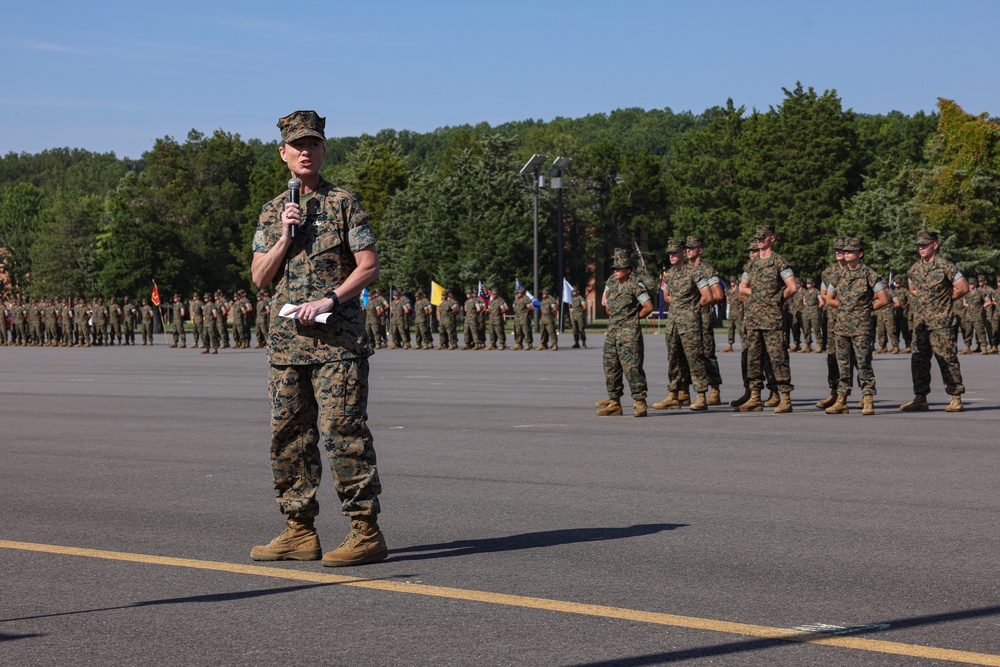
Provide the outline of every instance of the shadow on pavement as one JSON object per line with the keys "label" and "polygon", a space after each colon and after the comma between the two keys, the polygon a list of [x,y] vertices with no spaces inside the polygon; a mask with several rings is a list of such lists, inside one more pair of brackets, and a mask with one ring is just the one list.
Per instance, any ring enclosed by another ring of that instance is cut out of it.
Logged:
{"label": "shadow on pavement", "polygon": [[[390,555],[387,561],[417,560],[550,547],[567,544],[622,539],[658,533],[688,526],[689,524],[665,524],[643,524],[626,527],[566,529],[528,533],[503,537],[471,540],[461,540],[444,543],[420,545],[390,550]],[[414,552],[434,552],[432,553],[412,553]],[[409,553],[413,555],[398,555]]]}

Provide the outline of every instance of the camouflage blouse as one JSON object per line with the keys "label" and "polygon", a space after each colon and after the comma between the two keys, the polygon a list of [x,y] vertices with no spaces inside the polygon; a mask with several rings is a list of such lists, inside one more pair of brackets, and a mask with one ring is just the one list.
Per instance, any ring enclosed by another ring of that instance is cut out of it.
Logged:
{"label": "camouflage blouse", "polygon": [[[367,216],[354,195],[321,179],[319,186],[303,203],[305,209],[302,223],[274,280],[275,286],[269,331],[268,362],[273,365],[304,365],[367,357],[373,353],[364,331],[364,314],[358,297],[342,300],[333,310],[326,324],[306,325],[294,319],[278,316],[284,304],[300,304],[328,297],[358,265],[353,253],[375,246],[375,238]],[[284,193],[263,206],[253,244],[253,252],[266,253],[282,236],[281,214],[288,195]]]}
{"label": "camouflage blouse", "polygon": [[829,294],[839,302],[836,320],[832,330],[835,335],[845,336],[872,335],[874,326],[872,320],[872,305],[876,295],[885,290],[883,282],[873,269],[862,264],[855,270],[838,266],[833,272],[827,288]]}
{"label": "camouflage blouse", "polygon": [[628,279],[620,284],[617,279],[612,278],[605,284],[606,306],[609,315],[608,328],[608,334],[633,333],[638,336],[641,331],[641,324],[638,315],[644,303],[648,302],[650,298],[643,283],[631,274]]}
{"label": "camouflage blouse", "polygon": [[942,329],[950,327],[954,313],[952,297],[955,282],[964,277],[955,265],[937,255],[932,262],[925,262],[921,259],[914,263],[907,273],[907,282],[914,294],[911,290],[910,309],[914,326],[924,324],[930,329]]}
{"label": "camouflage blouse", "polygon": [[749,263],[748,268],[743,277],[748,283],[752,294],[744,303],[744,320],[746,330],[779,330],[783,328],[782,302],[786,279],[794,276],[794,272],[784,258],[773,252],[769,258],[756,258]]}

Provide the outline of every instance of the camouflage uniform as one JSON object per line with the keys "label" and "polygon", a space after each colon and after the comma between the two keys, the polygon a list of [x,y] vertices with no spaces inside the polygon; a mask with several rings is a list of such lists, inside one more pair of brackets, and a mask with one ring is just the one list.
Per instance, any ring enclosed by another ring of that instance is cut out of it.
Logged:
{"label": "camouflage uniform", "polygon": [[[931,262],[926,262],[921,258],[911,266],[907,274],[907,280],[911,294],[910,307],[913,318],[913,353],[911,357],[911,370],[914,394],[925,396],[930,393],[931,375],[930,371],[932,354],[937,358],[947,393],[952,396],[959,396],[965,391],[954,338],[951,327],[954,315],[952,297],[955,282],[964,278],[955,265],[936,254]],[[922,233],[917,238],[921,243],[930,238]]]}
{"label": "camouflage uniform", "polygon": [[[704,344],[704,330],[703,309],[700,303],[702,289],[710,287],[701,268],[686,262],[675,264],[664,275],[664,289],[670,301],[668,322],[665,334],[668,356],[669,391],[673,393],[687,390],[689,377],[697,393],[707,393],[709,382]],[[670,241],[667,251],[673,253],[683,251],[677,241]]]}
{"label": "camouflage uniform", "polygon": [[58,315],[58,309],[54,302],[48,301],[43,304],[43,321],[46,341],[45,342],[46,346],[56,346],[58,343],[57,329]]}
{"label": "camouflage uniform", "polygon": [[897,287],[890,290],[895,297],[893,309],[893,314],[898,334],[898,338],[906,348],[903,352],[909,352],[911,345],[911,334],[909,324],[909,292],[907,288],[903,287],[901,288]]}
{"label": "camouflage uniform", "polygon": [[41,322],[41,310],[35,299],[31,299],[27,307],[27,318],[28,332],[27,336],[29,344],[34,346],[38,346],[42,344],[43,334],[43,330]]}
{"label": "camouflage uniform", "polygon": [[215,298],[215,308],[216,312],[215,325],[218,338],[218,345],[213,339],[213,348],[230,348],[229,323],[229,318],[232,308],[232,304],[226,301],[225,296],[218,292]]}
{"label": "camouflage uniform", "polygon": [[175,294],[172,306],[172,322],[173,344],[169,347],[186,347],[186,337],[184,323],[185,309],[179,294]]}
{"label": "camouflage uniform", "polygon": [[8,340],[8,308],[4,302],[0,301],[0,346],[6,345]]}
{"label": "camouflage uniform", "polygon": [[[748,375],[751,389],[760,391],[764,386],[763,358],[765,351],[771,362],[780,393],[788,394],[794,390],[791,380],[787,343],[783,329],[782,305],[785,280],[794,277],[793,271],[785,259],[773,251],[768,258],[758,257],[750,262],[743,278],[748,284],[752,294],[745,300],[744,314],[748,339]],[[762,233],[759,227],[758,236]]]}
{"label": "camouflage uniform", "polygon": [[103,303],[102,299],[98,298],[95,302],[92,308],[91,318],[93,323],[92,326],[92,338],[95,345],[105,345],[107,334],[107,310]]}
{"label": "camouflage uniform", "polygon": [[574,348],[582,347],[586,349],[586,328],[587,302],[585,298],[579,294],[578,290],[573,290],[574,294],[570,306],[570,316],[574,339]]}
{"label": "camouflage uniform", "polygon": [[556,319],[558,312],[558,301],[552,297],[548,290],[543,290],[540,305],[540,345],[535,349],[542,350],[547,349],[549,345],[549,341],[551,338],[551,350],[558,350],[558,345]]}
{"label": "camouflage uniform", "polygon": [[459,306],[453,297],[451,290],[446,290],[444,297],[437,309],[438,313],[439,323],[440,343],[437,349],[456,349],[458,345],[456,318]]}
{"label": "camouflage uniform", "polygon": [[148,304],[144,298],[140,311],[142,335],[142,345],[153,345],[153,323],[155,315],[154,307]]}
{"label": "camouflage uniform", "polygon": [[464,311],[465,315],[464,322],[464,331],[465,343],[462,349],[474,349],[478,348],[477,318],[477,307],[481,303],[470,290],[466,295],[466,299],[464,303]]}
{"label": "camouflage uniform", "polygon": [[737,331],[741,336],[741,346],[742,344],[743,316],[743,304],[739,298],[738,283],[726,290],[726,299],[729,307],[728,318],[728,325],[727,337],[728,347],[722,352],[731,351],[736,341]]}
{"label": "camouflage uniform", "polygon": [[[718,398],[717,392],[722,382],[716,350],[714,327],[716,308],[715,304],[708,304],[701,307],[702,323],[702,343],[705,361],[705,367],[708,383],[713,389],[713,394]],[[700,272],[701,278],[711,290],[724,290],[724,284],[713,267],[702,259],[700,254],[693,257],[688,253],[688,262],[692,263]],[[686,250],[698,249],[702,248],[701,238],[697,236],[687,236]],[[716,404],[717,400],[710,403]]]}
{"label": "camouflage uniform", "polygon": [[[609,319],[603,350],[603,365],[608,396],[617,401],[624,393],[623,379],[627,379],[633,401],[645,401],[648,389],[644,367],[644,343],[639,316],[640,310],[650,299],[643,283],[632,274],[621,284],[614,278],[609,279],[605,285],[605,301]],[[627,266],[627,260],[619,257],[615,263]]]}
{"label": "camouflage uniform", "polygon": [[[826,331],[825,335],[826,341],[828,380],[831,396],[837,395],[840,382],[840,367],[837,357],[835,341],[836,337],[835,332],[838,314],[835,309],[824,308],[825,313]],[[838,263],[824,269],[821,276],[821,291],[828,291],[833,284],[834,275],[841,267]],[[847,395],[849,395],[854,383],[853,370],[857,365],[856,359],[851,359],[847,387]],[[843,250],[845,239],[837,238],[834,243],[835,252]],[[830,407],[823,400],[816,406],[823,408]],[[853,356],[853,347],[850,352]]]}
{"label": "camouflage uniform", "polygon": [[410,341],[409,315],[412,310],[408,298],[404,295],[396,292],[392,294],[391,309],[391,318],[392,342],[389,349],[400,348],[407,349],[411,348]]}
{"label": "camouflage uniform", "polygon": [[372,347],[377,349],[383,347],[380,319],[384,302],[377,290],[374,290],[365,306],[365,329]]}
{"label": "camouflage uniform", "polygon": [[[315,496],[323,469],[318,445],[321,441],[328,455],[343,513],[352,516],[373,516],[379,512],[380,484],[372,435],[367,425],[369,358],[373,351],[364,330],[364,316],[359,297],[346,299],[334,307],[327,324],[307,325],[293,318],[278,317],[279,306],[288,303],[301,304],[329,296],[357,267],[355,252],[374,247],[375,238],[367,217],[355,196],[320,179],[317,190],[302,198],[303,222],[276,277],[267,351],[270,368],[268,383],[271,402],[271,463],[278,506],[283,514],[309,518],[318,514],[319,504]],[[254,253],[266,253],[283,235],[281,216],[288,193],[284,193],[263,206],[253,244]]]}
{"label": "camouflage uniform", "polygon": [[[802,328],[803,342],[808,349],[811,345],[813,339],[815,340],[816,352],[821,352],[823,348],[822,332],[820,316],[820,291],[814,286],[808,287],[813,282],[810,278],[806,283],[806,288],[802,293],[802,311]],[[798,295],[792,300],[799,300]]]}
{"label": "camouflage uniform", "polygon": [[518,290],[513,304],[514,322],[514,336],[515,344],[514,349],[521,349],[530,350],[533,346],[533,337],[531,315],[533,308],[531,301],[527,298],[523,289]]}
{"label": "camouflage uniform", "polygon": [[265,348],[268,335],[270,312],[270,298],[265,290],[258,293],[255,323],[257,340],[256,348]]}
{"label": "camouflage uniform", "polygon": [[203,312],[204,306],[198,294],[193,294],[189,302],[189,313],[192,326],[193,348],[199,348],[204,334],[204,316]]}
{"label": "camouflage uniform", "polygon": [[505,315],[509,308],[505,300],[494,289],[488,308],[488,330],[490,339],[490,343],[488,349],[496,348],[502,350],[506,348],[505,321]]}
{"label": "camouflage uniform", "polygon": [[872,342],[877,343],[878,347],[875,353],[883,353],[890,349],[898,351],[898,335],[895,324],[894,307],[896,302],[890,301],[890,307],[884,308],[874,312],[874,317],[876,324],[875,336]]}
{"label": "camouflage uniform", "polygon": [[802,347],[801,343],[803,330],[803,304],[801,299],[793,298],[783,304],[783,308],[785,321],[785,328],[787,333],[786,338],[790,337],[794,344],[791,351],[799,351]]}
{"label": "camouflage uniform", "polygon": [[77,303],[74,308],[74,321],[76,340],[76,346],[90,346],[88,334],[88,319],[89,315],[86,307],[82,299],[78,299]]}
{"label": "camouflage uniform", "polygon": [[976,345],[974,352],[986,354],[990,346],[986,332],[985,303],[985,292],[972,284],[970,284],[970,291],[964,298],[969,332],[975,335]]}
{"label": "camouflage uniform", "polygon": [[109,302],[107,310],[107,315],[109,332],[108,337],[108,345],[113,345],[116,340],[118,345],[122,345],[121,317],[122,313],[121,308],[117,303],[116,299],[112,298]]}
{"label": "camouflage uniform", "polygon": [[431,331],[430,316],[433,311],[433,307],[423,292],[418,292],[416,301],[414,305],[415,335],[415,349],[433,349],[433,339]]}
{"label": "camouflage uniform", "polygon": [[[879,292],[885,291],[884,285],[878,275],[863,263],[854,271],[846,267],[838,267],[833,273],[828,290],[829,294],[839,302],[833,333],[839,370],[838,395],[846,397],[850,392],[853,382],[852,364],[856,363],[863,396],[874,396],[876,392],[875,378],[872,365],[872,338],[874,333],[872,325],[872,305]],[[853,246],[849,238],[848,245]]]}

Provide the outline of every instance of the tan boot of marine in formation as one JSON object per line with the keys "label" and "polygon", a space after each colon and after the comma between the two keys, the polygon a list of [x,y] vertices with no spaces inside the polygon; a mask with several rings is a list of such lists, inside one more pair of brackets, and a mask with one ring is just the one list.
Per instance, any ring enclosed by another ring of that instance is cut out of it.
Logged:
{"label": "tan boot of marine in formation", "polygon": [[838,395],[833,404],[825,409],[826,414],[836,415],[837,414],[849,414],[849,407],[847,404],[846,396]]}
{"label": "tan boot of marine in formation", "polygon": [[721,395],[719,385],[711,385],[710,390],[707,397],[707,404],[710,406],[717,405],[721,405]]}
{"label": "tan boot of marine in formation", "polygon": [[774,410],[774,414],[781,414],[793,412],[793,408],[790,397],[790,393],[786,392],[781,392],[781,399],[779,405]]}
{"label": "tan boot of marine in formation", "polygon": [[600,416],[619,416],[623,414],[623,411],[619,399],[610,398],[607,405],[597,410],[596,414]]}
{"label": "tan boot of marine in formation", "polygon": [[634,412],[633,416],[638,418],[647,416],[647,406],[646,401],[641,399],[634,401]]}
{"label": "tan boot of marine in formation", "polygon": [[678,400],[676,391],[671,391],[663,400],[653,404],[652,407],[658,409],[679,409],[681,405]]}
{"label": "tan boot of marine in formation", "polygon": [[378,526],[375,516],[360,516],[352,518],[350,532],[338,548],[323,555],[322,560],[322,566],[333,567],[353,566],[377,562],[385,559],[388,553],[385,539]]}
{"label": "tan boot of marine in formation", "polygon": [[953,395],[949,404],[945,409],[946,412],[963,412],[964,409],[961,397],[958,395]]}
{"label": "tan boot of marine in formation", "polygon": [[778,393],[769,390],[769,395],[766,401],[762,402],[764,407],[777,407],[780,403],[780,397]]}
{"label": "tan boot of marine in formation", "polygon": [[729,405],[732,407],[737,408],[745,403],[751,396],[751,392],[749,388],[745,388],[743,395],[729,402]]}
{"label": "tan boot of marine in formation", "polygon": [[823,409],[829,408],[831,406],[836,403],[838,395],[836,393],[832,393],[827,398],[817,402],[815,405],[816,408]]}
{"label": "tan boot of marine in formation", "polygon": [[681,405],[685,405],[690,404],[691,401],[689,392],[687,388],[677,391],[677,400]]}
{"label": "tan boot of marine in formation", "polygon": [[733,352],[733,346],[730,342],[726,347],[721,350],[722,353],[726,353]]}
{"label": "tan boot of marine in formation", "polygon": [[595,407],[599,408],[604,407],[605,407],[610,404],[610,402],[614,399],[608,398],[606,398],[602,400],[595,403]]}
{"label": "tan boot of marine in formation", "polygon": [[762,411],[764,406],[760,399],[760,389],[751,389],[749,399],[737,408],[738,411],[743,412],[757,412]]}
{"label": "tan boot of marine in formation", "polygon": [[251,551],[251,558],[255,561],[305,560],[318,560],[321,556],[319,539],[314,527],[314,519],[310,517],[300,518],[293,515],[286,518],[286,529],[266,545],[253,547]]}
{"label": "tan boot of marine in formation", "polygon": [[696,394],[697,398],[688,408],[693,411],[704,411],[708,410],[708,405],[705,394],[704,392],[699,392]]}
{"label": "tan boot of marine in formation", "polygon": [[913,400],[900,406],[900,410],[906,412],[928,411],[929,407],[926,399],[926,395],[922,394],[915,394]]}
{"label": "tan boot of marine in formation", "polygon": [[861,404],[862,415],[875,415],[874,401],[873,396],[863,396]]}

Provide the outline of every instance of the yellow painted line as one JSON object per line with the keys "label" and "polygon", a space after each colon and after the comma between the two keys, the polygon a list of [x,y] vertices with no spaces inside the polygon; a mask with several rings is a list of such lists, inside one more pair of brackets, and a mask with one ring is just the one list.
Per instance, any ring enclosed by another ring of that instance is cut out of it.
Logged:
{"label": "yellow painted line", "polygon": [[855,637],[833,636],[772,627],[645,611],[548,599],[385,580],[375,580],[318,572],[280,569],[273,567],[240,564],[22,542],[0,540],[0,548],[150,564],[208,570],[284,579],[334,584],[378,590],[583,615],[777,640],[805,643],[969,664],[1000,667],[1000,655],[979,653]]}

